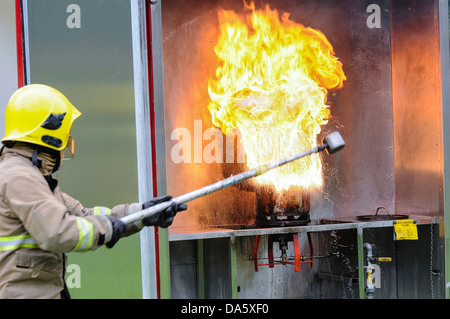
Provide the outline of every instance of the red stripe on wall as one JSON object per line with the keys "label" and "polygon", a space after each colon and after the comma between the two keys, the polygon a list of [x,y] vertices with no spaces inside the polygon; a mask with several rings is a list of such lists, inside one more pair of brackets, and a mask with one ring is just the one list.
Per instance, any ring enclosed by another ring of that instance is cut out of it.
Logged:
{"label": "red stripe on wall", "polygon": [[[148,68],[150,101],[149,102],[150,126],[151,137],[152,175],[153,196],[156,197],[158,193],[157,184],[157,175],[156,152],[155,125],[155,116],[154,93],[154,88],[153,67],[152,44],[151,12],[151,1],[147,0],[146,4],[147,48],[147,54]],[[160,267],[159,237],[159,228],[154,226],[155,246],[156,279],[157,291],[157,299],[161,299]]]}
{"label": "red stripe on wall", "polygon": [[24,86],[24,74],[23,51],[23,36],[22,23],[22,19],[21,0],[15,0],[15,6],[16,28],[16,36],[17,64],[18,86],[19,88]]}

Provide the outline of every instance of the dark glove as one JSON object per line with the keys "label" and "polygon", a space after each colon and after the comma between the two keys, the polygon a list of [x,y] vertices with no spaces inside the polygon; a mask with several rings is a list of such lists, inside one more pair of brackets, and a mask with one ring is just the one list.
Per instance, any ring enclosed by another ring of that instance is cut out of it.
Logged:
{"label": "dark glove", "polygon": [[[171,225],[173,221],[173,219],[177,212],[187,210],[187,204],[181,204],[177,205],[174,201],[166,210],[148,217],[144,218],[142,221],[145,226],[157,226],[165,228]],[[143,204],[143,209],[145,209],[163,202],[172,200],[172,196],[168,195],[164,195],[166,196],[157,197],[144,203]]]}
{"label": "dark glove", "polygon": [[106,215],[106,216],[111,222],[113,230],[112,231],[112,235],[110,240],[107,244],[106,242],[106,247],[111,248],[116,244],[125,232],[126,232],[127,228],[126,224],[124,223],[119,219],[115,217],[110,215]]}

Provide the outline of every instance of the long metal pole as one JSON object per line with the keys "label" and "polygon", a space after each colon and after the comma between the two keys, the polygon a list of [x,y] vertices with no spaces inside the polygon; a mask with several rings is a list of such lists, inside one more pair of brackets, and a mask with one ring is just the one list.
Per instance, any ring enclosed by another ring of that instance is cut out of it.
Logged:
{"label": "long metal pole", "polygon": [[263,174],[270,170],[286,164],[293,161],[323,150],[329,146],[326,143],[303,152],[281,160],[275,161],[266,165],[262,165],[258,167],[248,171],[232,176],[209,185],[185,194],[172,199],[171,201],[164,202],[135,213],[121,218],[121,221],[127,225],[165,210],[173,203],[180,204],[188,202],[211,193],[236,184],[238,183]]}

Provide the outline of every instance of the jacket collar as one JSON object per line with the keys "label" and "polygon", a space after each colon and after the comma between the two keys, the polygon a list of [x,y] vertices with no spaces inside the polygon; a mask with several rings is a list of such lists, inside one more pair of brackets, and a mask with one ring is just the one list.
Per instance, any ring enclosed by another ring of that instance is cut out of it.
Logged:
{"label": "jacket collar", "polygon": [[[17,155],[28,158],[31,160],[33,155],[34,149],[24,143],[18,142],[12,148],[5,147],[1,155],[8,154]],[[39,168],[40,172],[44,175],[48,175],[52,174],[54,168],[57,160],[51,157],[51,155],[44,152],[38,152],[38,159],[41,163]]]}

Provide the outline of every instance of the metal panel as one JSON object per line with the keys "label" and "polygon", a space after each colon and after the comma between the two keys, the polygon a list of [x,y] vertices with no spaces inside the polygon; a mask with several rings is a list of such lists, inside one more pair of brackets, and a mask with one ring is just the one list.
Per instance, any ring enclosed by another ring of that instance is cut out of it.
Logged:
{"label": "metal panel", "polygon": [[357,234],[358,229],[350,230],[323,232],[319,233],[319,245],[320,256],[330,256],[317,260],[318,267],[318,277],[321,279],[320,284],[320,298],[356,299],[359,295],[358,278],[359,280],[357,257],[358,259]]}
{"label": "metal panel", "polygon": [[[448,108],[447,94],[448,78],[448,15],[447,6],[435,0],[419,1],[412,0],[405,2],[393,2],[391,23],[393,87],[394,133],[396,196],[396,213],[418,213],[425,215],[444,217],[443,188],[445,173],[444,169],[449,158],[444,156],[448,139],[445,133]],[[436,248],[445,244],[443,236],[439,240],[435,230],[433,235],[422,231],[419,235],[420,241],[413,243],[398,243],[398,298],[438,298],[442,296],[441,289],[445,286],[441,278],[443,250]],[[442,10],[446,13],[444,18]]]}
{"label": "metal panel", "polygon": [[[146,15],[145,0],[134,0],[129,3],[131,3],[131,14],[133,46],[133,67],[135,98],[136,128],[137,163],[139,190],[139,201],[143,202],[150,199],[153,195],[153,166],[150,118],[149,93],[147,50]],[[155,232],[153,227],[149,227],[142,230],[140,234],[141,246],[142,290],[143,294],[143,298],[157,298],[157,264],[156,266]]]}
{"label": "metal panel", "polygon": [[[206,163],[203,159],[203,148],[211,141],[203,139],[204,131],[211,127],[211,118],[207,117],[207,105],[208,101],[207,86],[207,75],[214,71],[215,64],[213,48],[213,43],[217,37],[217,23],[216,10],[218,5],[237,5],[226,1],[205,1],[201,2],[189,1],[162,1],[162,34],[164,78],[164,94],[165,112],[164,116],[166,145],[167,187],[168,193],[175,195],[180,195],[184,193],[209,184],[222,178],[222,166],[217,163]],[[180,215],[175,219],[173,227],[180,226],[195,225],[199,222],[214,224],[228,223],[232,217],[227,212],[234,212],[233,216],[245,215],[245,209],[254,210],[254,195],[244,192],[231,188],[220,192],[221,194],[212,194],[201,199],[190,202],[188,211]],[[172,151],[181,140],[191,145],[186,147],[184,151],[189,159],[190,163],[177,163],[172,155]],[[184,137],[176,136],[178,132],[185,133]],[[175,11],[174,8],[183,8]]]}
{"label": "metal panel", "polygon": [[171,292],[171,297],[177,299],[182,299],[186,298],[191,299],[196,299],[200,297],[200,288],[199,290],[200,277],[204,274],[199,272],[199,267],[202,262],[203,252],[199,257],[197,250],[197,241],[191,240],[190,241],[170,242],[170,251],[172,256],[176,256],[176,258],[172,258],[170,262]]}
{"label": "metal panel", "polygon": [[406,1],[401,3],[393,2],[391,15],[392,69],[393,92],[395,171],[396,193],[396,213],[415,213],[438,216],[440,208],[442,169],[442,107],[440,65],[438,10],[436,0]]}
{"label": "metal panel", "polygon": [[[250,298],[265,299],[313,298],[316,299],[321,297],[321,283],[317,275],[317,267],[311,268],[309,264],[301,264],[300,272],[294,271],[294,265],[276,265],[273,269],[266,266],[259,266],[257,272],[255,271],[254,258],[252,254],[255,241],[255,237],[240,237],[235,239],[237,254],[237,298],[242,299]],[[268,236],[260,236],[258,243],[258,264],[268,264]],[[299,235],[299,245],[302,256],[309,256],[311,252],[308,243],[306,233]],[[294,257],[294,248],[293,242],[289,242],[287,246],[286,255],[291,261]],[[273,242],[273,256],[279,261],[281,254],[278,242]],[[315,245],[317,244],[315,235],[313,233],[313,240]],[[321,254],[317,250],[316,253]]]}
{"label": "metal panel", "polygon": [[232,298],[231,283],[232,277],[231,273],[230,250],[230,241],[227,239],[222,239],[213,239],[204,241],[204,254],[205,288],[205,298],[217,299]]}
{"label": "metal panel", "polygon": [[412,241],[400,241],[396,242],[396,265],[397,287],[398,293],[397,298],[406,299],[432,299],[443,298],[444,282],[440,267],[439,259],[440,249],[437,238],[437,230],[434,224],[430,226],[422,226],[418,227],[418,231],[420,240]]}
{"label": "metal panel", "polygon": [[311,215],[321,217],[357,216],[358,215],[373,214],[378,206],[384,206],[393,212],[394,202],[394,183],[392,117],[391,58],[389,9],[390,1],[377,1],[380,23],[378,28],[370,28],[367,23],[369,17],[368,8],[372,1],[336,1],[329,7],[331,18],[326,15],[322,21],[320,12],[317,19],[324,26],[319,28],[326,34],[333,28],[331,39],[336,46],[336,54],[341,57],[347,77],[343,89],[337,92],[334,103],[331,107],[331,120],[324,128],[325,132],[339,130],[348,144],[339,156],[325,157],[325,186],[323,192],[315,196],[317,202],[311,201],[311,207],[319,212]]}
{"label": "metal panel", "polygon": [[442,186],[441,199],[440,197],[441,207],[440,215],[442,222],[441,227],[439,232],[442,243],[442,269],[445,269],[445,297],[450,298],[450,288],[448,284],[450,281],[450,251],[449,239],[450,229],[450,193],[448,190],[450,186],[450,164],[448,159],[450,158],[450,135],[449,126],[445,124],[450,122],[450,68],[449,45],[449,21],[450,17],[448,0],[439,0],[440,44],[441,66],[441,77],[442,81],[440,86],[442,93],[442,119],[441,123],[442,131],[442,155],[444,159],[443,167]]}

